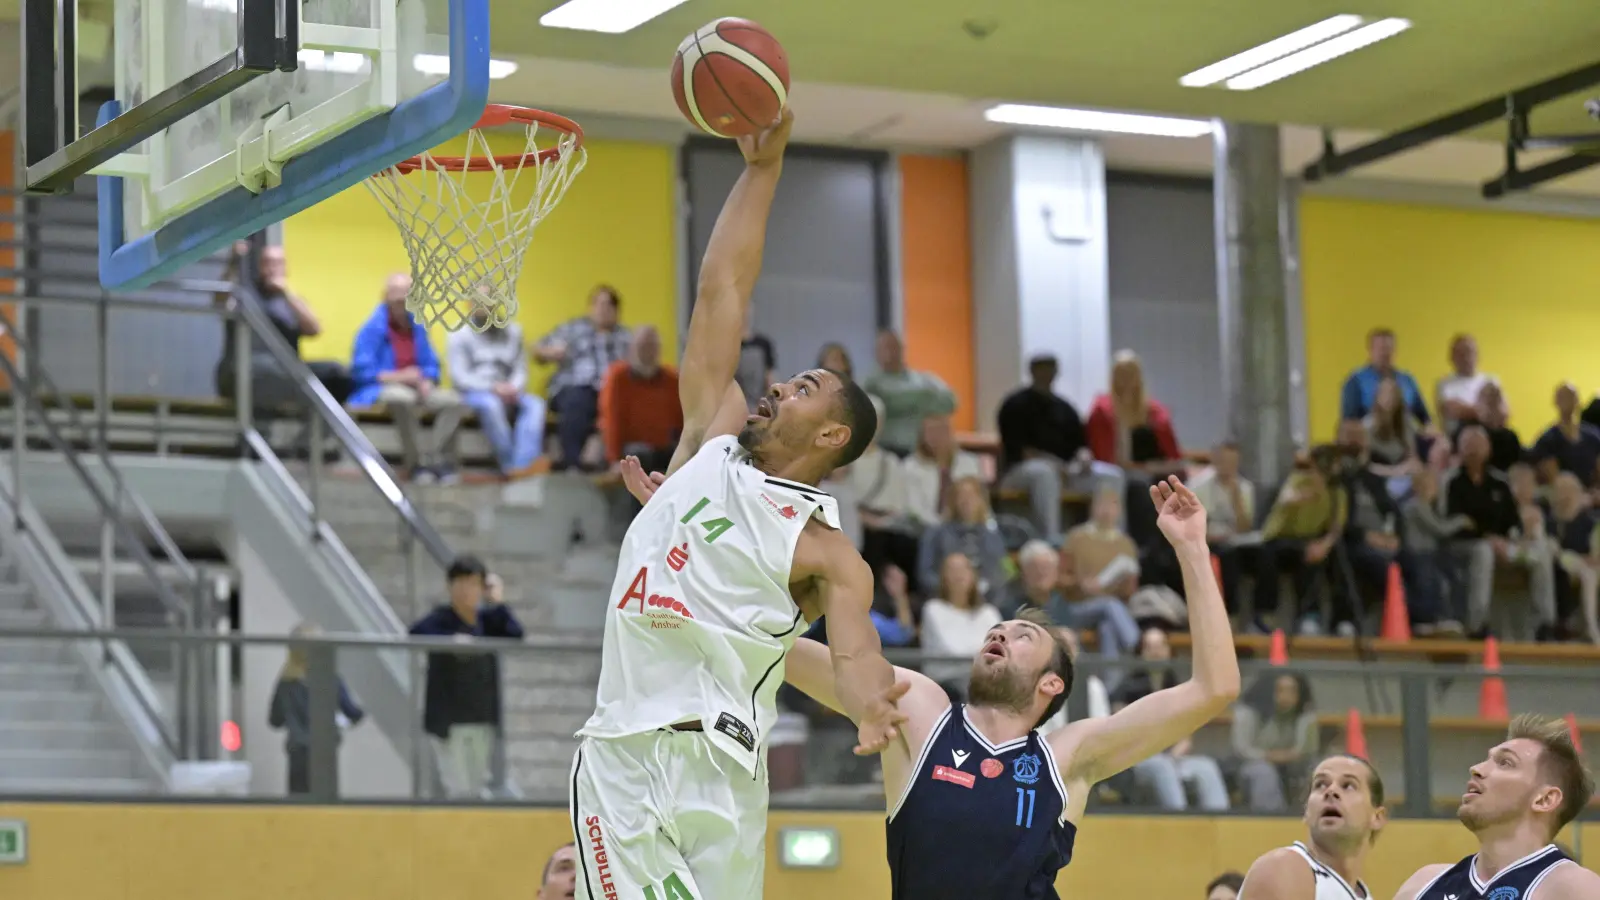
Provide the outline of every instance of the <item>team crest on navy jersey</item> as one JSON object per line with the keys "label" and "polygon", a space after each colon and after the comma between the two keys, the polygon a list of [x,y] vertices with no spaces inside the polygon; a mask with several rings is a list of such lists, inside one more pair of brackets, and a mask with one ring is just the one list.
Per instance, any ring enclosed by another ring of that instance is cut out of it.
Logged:
{"label": "team crest on navy jersey", "polygon": [[1039,780],[1042,763],[1038,755],[1031,753],[1024,753],[1015,758],[1013,765],[1014,780],[1019,783],[1026,784],[1035,784]]}
{"label": "team crest on navy jersey", "polygon": [[1519,900],[1520,893],[1516,887],[1504,886],[1493,889],[1487,896],[1486,900]]}

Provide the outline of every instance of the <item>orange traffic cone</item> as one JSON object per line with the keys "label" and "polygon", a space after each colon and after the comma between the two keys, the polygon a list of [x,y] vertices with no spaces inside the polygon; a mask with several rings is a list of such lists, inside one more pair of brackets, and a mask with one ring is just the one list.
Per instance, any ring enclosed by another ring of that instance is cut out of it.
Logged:
{"label": "orange traffic cone", "polygon": [[1348,755],[1364,760],[1369,759],[1363,722],[1358,708],[1351,707],[1348,711],[1345,735],[1345,750]]}
{"label": "orange traffic cone", "polygon": [[1412,637],[1401,570],[1397,563],[1391,563],[1388,569],[1388,574],[1380,634],[1381,639],[1393,641],[1409,641]]}
{"label": "orange traffic cone", "polygon": [[1500,657],[1497,639],[1491,636],[1484,640],[1483,667],[1485,675],[1480,688],[1479,713],[1481,719],[1493,721],[1503,721],[1509,719],[1509,710],[1505,685],[1502,678],[1497,674],[1501,669]]}
{"label": "orange traffic cone", "polygon": [[1576,717],[1574,713],[1569,712],[1565,717],[1569,732],[1570,737],[1575,750],[1580,757],[1583,753],[1581,739],[1580,731]]}
{"label": "orange traffic cone", "polygon": [[1281,628],[1273,631],[1271,638],[1268,661],[1269,665],[1279,667],[1287,665],[1289,660],[1286,635]]}

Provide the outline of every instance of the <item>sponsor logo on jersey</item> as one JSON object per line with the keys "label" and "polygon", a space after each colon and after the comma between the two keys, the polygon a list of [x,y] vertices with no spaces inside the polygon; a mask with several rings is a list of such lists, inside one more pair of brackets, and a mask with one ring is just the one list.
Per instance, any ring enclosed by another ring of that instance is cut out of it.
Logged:
{"label": "sponsor logo on jersey", "polygon": [[799,512],[793,505],[785,504],[780,504],[764,493],[759,498],[768,511],[786,520],[792,520],[798,516]]}
{"label": "sponsor logo on jersey", "polygon": [[992,779],[999,777],[1004,771],[1004,765],[1000,760],[993,758],[987,758],[980,764],[980,772],[984,777]]}
{"label": "sponsor logo on jersey", "polygon": [[627,609],[632,602],[637,601],[637,612],[651,619],[651,627],[674,629],[680,627],[682,620],[695,618],[687,605],[675,598],[666,595],[650,593],[648,589],[647,567],[641,567],[617,605],[618,610]]}
{"label": "sponsor logo on jersey", "polygon": [[608,855],[605,844],[605,834],[598,816],[590,816],[585,819],[586,831],[595,879],[607,900],[618,900],[618,894],[609,869]]}
{"label": "sponsor logo on jersey", "polygon": [[1038,781],[1042,764],[1041,759],[1036,754],[1026,753],[1017,757],[1013,762],[1013,777],[1016,782],[1024,784],[1033,784]]}
{"label": "sponsor logo on jersey", "polygon": [[955,766],[959,769],[969,757],[970,753],[966,751],[958,750],[952,750],[952,754]]}
{"label": "sponsor logo on jersey", "polygon": [[756,744],[754,732],[744,722],[725,712],[720,714],[715,725],[715,730],[723,733],[732,738],[747,750],[753,752]]}
{"label": "sponsor logo on jersey", "polygon": [[667,566],[675,572],[681,572],[689,560],[688,543],[686,542],[676,547],[670,548],[666,557]]}
{"label": "sponsor logo on jersey", "polygon": [[956,784],[969,789],[975,785],[976,778],[973,774],[964,772],[954,768],[936,764],[932,772],[932,779]]}

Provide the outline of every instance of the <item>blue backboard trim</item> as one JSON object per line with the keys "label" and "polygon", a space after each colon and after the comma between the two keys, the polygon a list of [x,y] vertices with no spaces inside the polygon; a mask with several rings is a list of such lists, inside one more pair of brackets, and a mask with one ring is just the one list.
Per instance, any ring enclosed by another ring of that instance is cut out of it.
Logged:
{"label": "blue backboard trim", "polygon": [[[107,290],[136,290],[166,277],[233,240],[255,232],[330,197],[378,171],[431,148],[468,130],[481,117],[489,96],[489,0],[451,0],[448,16],[450,79],[398,104],[394,109],[362,123],[283,165],[281,185],[256,195],[239,187],[131,242],[125,243],[122,177],[98,176],[100,281]],[[113,100],[102,106],[96,124],[103,124],[120,113],[120,104]]]}

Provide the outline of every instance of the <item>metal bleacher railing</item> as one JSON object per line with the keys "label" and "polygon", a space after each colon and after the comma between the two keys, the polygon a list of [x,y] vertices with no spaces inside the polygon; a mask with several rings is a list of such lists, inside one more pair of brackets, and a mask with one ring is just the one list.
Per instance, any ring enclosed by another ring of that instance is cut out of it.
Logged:
{"label": "metal bleacher railing", "polygon": [[[365,752],[338,722],[338,672],[362,654],[403,652],[413,656],[419,669],[427,653],[523,655],[578,661],[598,657],[598,644],[537,637],[518,642],[482,639],[466,643],[444,639],[333,635],[305,638],[257,637],[191,631],[0,629],[0,642],[91,643],[181,647],[196,656],[218,657],[217,648],[227,646],[235,670],[258,673],[234,686],[236,691],[256,699],[239,703],[240,709],[266,711],[275,676],[290,646],[303,650],[303,680],[311,692],[310,792],[295,799],[328,803],[340,798],[416,802],[437,800],[400,773],[384,780],[367,761],[346,759],[343,772],[360,776],[361,784],[340,785],[340,755]],[[1449,815],[1467,777],[1467,767],[1483,759],[1489,747],[1500,740],[1506,724],[1449,715],[1450,693],[1475,696],[1486,674],[1480,665],[1464,663],[1312,661],[1278,669],[1248,658],[1242,662],[1246,686],[1287,673],[1302,676],[1325,688],[1342,679],[1359,697],[1358,681],[1377,681],[1379,695],[1399,711],[1396,717],[1362,703],[1359,712],[1368,717],[1370,757],[1385,776],[1392,814],[1416,818]],[[775,807],[882,808],[881,785],[871,778],[872,761],[855,760],[849,750],[855,729],[840,718],[812,713],[800,738],[773,739],[771,767]],[[1571,711],[1571,701],[1590,704],[1576,711],[1593,744],[1600,710],[1600,669],[1568,665],[1518,665],[1495,672],[1523,702],[1512,709],[1559,716]],[[281,739],[260,720],[239,721],[246,749],[235,755],[274,770],[282,765]],[[564,778],[527,792],[499,791],[458,800],[464,803],[563,803]],[[1106,676],[1116,663],[1087,654],[1079,659],[1079,687],[1067,709],[1071,717],[1081,716],[1087,676]],[[1318,753],[1345,748],[1344,709],[1323,708]],[[1195,753],[1226,754],[1228,715],[1202,729],[1195,742]],[[283,799],[282,779],[257,775],[242,799]],[[507,715],[540,707],[542,694],[523,696],[512,689],[504,699]],[[889,651],[896,664],[916,668],[938,660],[909,650]],[[431,748],[419,724],[407,749],[415,766]],[[571,717],[572,729],[588,714],[587,705],[546,713]],[[779,761],[780,746],[804,757],[798,766]],[[510,753],[545,754],[546,747],[512,747]],[[592,685],[573,685],[577,697],[592,698]],[[1566,685],[1565,700],[1549,694],[1550,684]],[[1293,815],[1298,801],[1291,796],[1288,814]]]}

